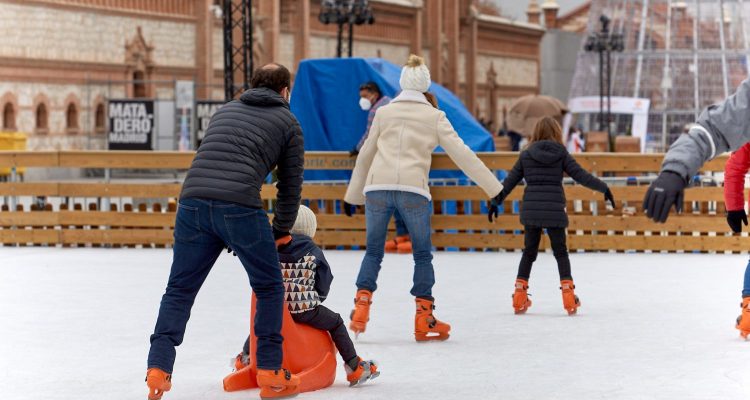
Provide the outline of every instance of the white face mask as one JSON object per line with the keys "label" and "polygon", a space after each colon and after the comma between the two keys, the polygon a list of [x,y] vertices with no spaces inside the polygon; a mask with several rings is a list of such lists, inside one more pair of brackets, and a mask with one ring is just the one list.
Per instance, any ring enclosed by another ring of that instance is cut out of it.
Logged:
{"label": "white face mask", "polygon": [[363,111],[367,111],[371,109],[372,105],[371,101],[369,99],[362,97],[361,97],[359,101],[359,104],[360,106]]}

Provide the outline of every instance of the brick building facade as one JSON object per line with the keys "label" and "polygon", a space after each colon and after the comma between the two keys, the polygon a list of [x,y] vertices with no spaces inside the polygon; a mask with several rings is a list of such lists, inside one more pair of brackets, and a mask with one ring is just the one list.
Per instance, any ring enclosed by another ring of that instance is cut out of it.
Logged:
{"label": "brick building facade", "polygon": [[[174,80],[195,80],[197,99],[221,99],[223,95],[223,43],[218,0],[0,0],[0,104],[1,130],[28,132],[30,149],[79,149],[104,147],[107,99],[134,97],[173,99]],[[379,57],[401,64],[411,52],[423,55],[429,63],[434,80],[456,92],[477,116],[499,123],[502,106],[520,95],[539,92],[540,70],[539,47],[544,31],[540,24],[512,21],[498,16],[481,14],[471,0],[371,0],[377,23],[355,28],[354,56]],[[255,0],[255,41],[254,52],[256,65],[276,60],[294,70],[300,59],[335,56],[336,28],[318,23],[319,0]]]}

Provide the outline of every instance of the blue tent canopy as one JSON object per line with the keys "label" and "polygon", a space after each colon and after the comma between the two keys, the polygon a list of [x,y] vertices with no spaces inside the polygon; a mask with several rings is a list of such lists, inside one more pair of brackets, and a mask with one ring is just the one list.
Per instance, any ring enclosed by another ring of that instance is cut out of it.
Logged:
{"label": "blue tent canopy", "polygon": [[[348,58],[350,59],[315,59],[302,61],[299,66],[291,98],[291,109],[298,119],[303,129],[306,151],[348,151],[355,147],[366,130],[367,113],[359,107],[359,85],[368,81],[375,81],[379,86],[383,94],[393,98],[399,90],[400,67],[381,59]],[[472,150],[479,152],[494,151],[494,143],[488,131],[481,126],[456,96],[444,87],[433,83],[430,90],[438,99],[440,107],[445,113],[459,135]],[[345,180],[350,178],[350,171],[318,171],[310,170],[305,172],[305,180]],[[463,177],[459,171],[432,171],[431,178]]]}

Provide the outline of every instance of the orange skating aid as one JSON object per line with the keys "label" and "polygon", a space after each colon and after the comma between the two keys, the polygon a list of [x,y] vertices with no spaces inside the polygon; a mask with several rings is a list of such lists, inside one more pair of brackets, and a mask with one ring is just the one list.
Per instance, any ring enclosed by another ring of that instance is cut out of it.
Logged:
{"label": "orange skating aid", "polygon": [[357,369],[353,370],[345,363],[344,363],[347,374],[347,380],[351,387],[360,385],[379,376],[380,372],[376,364],[373,360],[363,360],[358,357],[359,361],[358,362]]}
{"label": "orange skating aid", "polygon": [[160,369],[156,368],[149,368],[147,371],[146,382],[149,389],[148,400],[160,400],[165,392],[169,391],[171,388],[171,375]]}
{"label": "orange skating aid", "polygon": [[742,311],[741,315],[737,317],[737,322],[736,327],[740,332],[741,337],[747,340],[748,336],[750,333],[750,297],[744,297],[742,303],[741,302]]}
{"label": "orange skating aid", "polygon": [[354,332],[356,338],[360,333],[364,333],[366,329],[366,325],[369,320],[370,305],[372,304],[372,292],[363,289],[357,291],[354,301],[355,306],[350,315],[350,323],[349,328]]}
{"label": "orange skating aid", "polygon": [[560,288],[562,292],[563,304],[564,308],[568,313],[569,315],[573,315],[577,313],[577,308],[581,306],[578,296],[576,296],[574,290],[575,286],[572,280],[562,280]]}
{"label": "orange skating aid", "polygon": [[300,392],[300,381],[299,377],[292,375],[291,372],[285,369],[277,370],[267,370],[259,369],[257,373],[256,379],[260,389],[260,395],[261,399],[276,399],[294,397]]}
{"label": "orange skating aid", "polygon": [[415,333],[415,339],[419,342],[437,340],[443,341],[449,338],[450,325],[438,320],[433,316],[434,302],[426,299],[416,298]]}
{"label": "orange skating aid", "polygon": [[[283,354],[282,367],[291,372],[293,380],[297,380],[297,392],[307,392],[321,389],[332,385],[335,379],[336,371],[336,350],[330,335],[327,331],[318,330],[307,325],[295,323],[286,307],[284,306],[281,333],[284,338],[282,345]],[[254,360],[257,348],[257,339],[251,326],[249,358],[245,366],[244,360],[235,360],[237,370],[225,377],[223,383],[225,391],[231,392],[262,387],[261,374]],[[280,392],[266,389],[261,391],[261,398],[278,398],[284,390]],[[255,318],[256,298],[253,294],[251,302],[251,315],[250,320],[252,325]],[[284,375],[280,369],[280,377],[275,377],[275,371],[268,371],[274,374],[274,379],[281,379]],[[293,395],[289,393],[283,396]]]}
{"label": "orange skating aid", "polygon": [[528,288],[528,281],[523,279],[517,279],[515,285],[515,289],[514,293],[512,297],[513,301],[513,306],[515,314],[523,314],[531,307],[532,303],[528,296],[527,292]]}

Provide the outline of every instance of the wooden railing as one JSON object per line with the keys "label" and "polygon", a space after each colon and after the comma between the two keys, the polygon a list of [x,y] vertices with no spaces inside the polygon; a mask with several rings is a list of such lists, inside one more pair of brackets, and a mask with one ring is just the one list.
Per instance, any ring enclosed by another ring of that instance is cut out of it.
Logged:
{"label": "wooden railing", "polygon": [[[181,186],[179,182],[116,181],[105,179],[68,182],[36,182],[11,180],[0,184],[0,199],[4,199],[0,210],[0,244],[15,245],[167,246],[171,244],[175,205]],[[570,222],[568,243],[571,250],[664,251],[743,251],[750,248],[750,237],[728,234],[724,216],[723,195],[721,186],[691,188],[686,192],[685,211],[682,215],[673,215],[666,224],[656,225],[644,216],[640,205],[647,186],[626,186],[610,185],[619,207],[615,210],[607,210],[601,194],[579,186],[565,186]],[[439,248],[480,249],[518,249],[523,247],[522,226],[517,215],[510,211],[522,197],[523,187],[516,188],[504,205],[504,213],[491,225],[482,211],[487,197],[477,186],[433,186],[432,190],[435,212],[432,220],[434,245]],[[193,153],[159,152],[64,152],[0,152],[0,167],[113,169],[182,170],[189,168]],[[364,214],[349,218],[339,213],[339,202],[347,188],[343,185],[306,183],[303,189],[303,199],[317,213],[319,230],[315,240],[324,247],[348,247],[365,245]],[[609,175],[640,177],[658,172],[663,156],[659,154],[582,154],[575,157],[583,167],[601,176]],[[306,170],[349,170],[355,162],[346,152],[311,152],[306,154]],[[483,153],[479,156],[492,169],[509,170],[518,158],[516,153]],[[25,207],[11,200],[37,196],[63,200],[59,206]],[[457,169],[446,155],[434,155],[433,169]],[[707,164],[702,171],[707,174],[723,171],[725,158],[721,157]],[[263,199],[272,200],[275,196],[275,186],[265,185],[262,192]]]}

